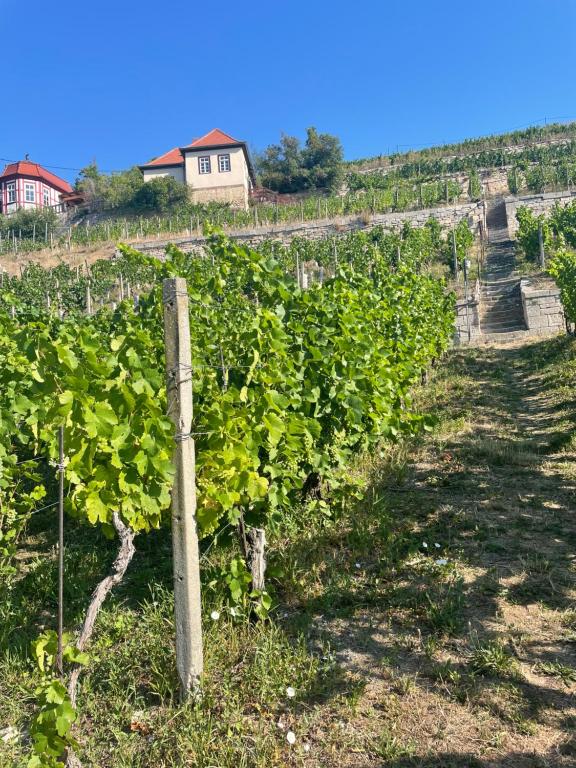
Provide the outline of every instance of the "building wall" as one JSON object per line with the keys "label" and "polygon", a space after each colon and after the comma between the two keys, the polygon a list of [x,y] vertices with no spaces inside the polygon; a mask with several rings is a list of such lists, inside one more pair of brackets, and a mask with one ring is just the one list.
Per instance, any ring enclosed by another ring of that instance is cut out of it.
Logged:
{"label": "building wall", "polygon": [[174,167],[170,167],[145,169],[143,172],[144,180],[146,182],[152,179],[161,177],[172,176],[177,181],[184,184],[184,170],[183,166],[176,166]]}
{"label": "building wall", "polygon": [[[27,209],[41,208],[44,207],[44,190],[48,191],[48,201],[47,203],[49,207],[57,205],[60,201],[60,192],[48,184],[41,180],[21,177],[0,182],[0,192],[2,203],[2,209],[3,213],[8,214],[13,213],[22,208]],[[13,182],[16,186],[16,202],[8,204],[8,188]],[[34,201],[27,201],[25,195],[26,185],[33,185],[34,193]]]}
{"label": "building wall", "polygon": [[[193,197],[200,201],[219,199],[234,202],[247,208],[250,185],[250,179],[248,167],[242,147],[225,148],[206,150],[185,151],[185,181],[192,189]],[[230,155],[230,171],[224,172],[219,171],[218,162],[218,155]],[[199,170],[199,157],[210,157],[211,172],[202,174]],[[217,196],[217,189],[230,189],[228,194],[222,193],[223,196]]]}

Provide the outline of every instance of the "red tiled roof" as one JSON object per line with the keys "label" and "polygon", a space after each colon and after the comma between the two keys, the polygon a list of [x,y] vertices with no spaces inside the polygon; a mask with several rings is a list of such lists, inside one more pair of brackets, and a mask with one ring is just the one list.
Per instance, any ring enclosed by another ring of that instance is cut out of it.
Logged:
{"label": "red tiled roof", "polygon": [[189,147],[199,147],[206,148],[212,146],[219,146],[229,144],[239,144],[243,143],[233,138],[219,129],[213,129],[203,136],[192,141]]}
{"label": "red tiled roof", "polygon": [[[212,146],[235,145],[239,145],[244,144],[218,129],[213,129],[203,136],[194,140],[183,148],[208,148]],[[183,163],[183,156],[180,148],[176,147],[140,167],[172,165],[177,165]]]}
{"label": "red tiled roof", "polygon": [[24,176],[30,178],[40,179],[60,191],[69,193],[73,192],[72,186],[66,181],[57,176],[36,163],[25,160],[8,164],[0,176],[2,178],[13,176]]}
{"label": "red tiled roof", "polygon": [[179,164],[183,163],[183,157],[180,149],[177,147],[172,149],[160,156],[149,162],[145,164],[145,166],[166,165],[172,165]]}

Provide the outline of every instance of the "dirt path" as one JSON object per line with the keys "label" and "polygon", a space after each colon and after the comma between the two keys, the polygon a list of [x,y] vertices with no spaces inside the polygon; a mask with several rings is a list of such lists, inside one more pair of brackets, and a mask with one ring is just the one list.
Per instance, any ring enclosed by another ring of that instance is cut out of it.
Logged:
{"label": "dirt path", "polygon": [[341,557],[355,557],[348,579],[320,603],[323,612],[314,618],[314,637],[331,647],[359,688],[350,715],[341,725],[342,749],[338,751],[325,716],[316,738],[328,745],[324,764],[346,766],[423,766],[441,768],[523,768],[576,766],[576,517],[575,362],[572,341],[560,339],[514,347],[471,349],[453,352],[423,396],[440,421],[435,431],[405,454],[398,450],[374,487],[371,506],[359,517],[354,549]]}

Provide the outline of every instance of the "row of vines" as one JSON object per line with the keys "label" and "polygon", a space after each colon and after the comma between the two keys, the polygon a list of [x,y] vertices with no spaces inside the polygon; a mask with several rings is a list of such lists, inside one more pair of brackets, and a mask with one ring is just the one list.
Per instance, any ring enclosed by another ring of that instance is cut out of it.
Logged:
{"label": "row of vines", "polygon": [[546,270],[556,281],[560,289],[566,319],[573,328],[576,323],[576,201],[565,206],[556,205],[548,216],[543,214],[537,215],[528,208],[520,208],[517,212],[519,227],[517,234],[518,244],[526,258],[534,264],[538,264],[540,249],[540,237],[548,261]]}
{"label": "row of vines", "polygon": [[[400,179],[381,188],[365,189],[351,189],[347,194],[324,197],[310,197],[289,204],[261,203],[252,205],[249,210],[238,210],[224,204],[197,205],[185,210],[176,209],[169,214],[154,216],[112,216],[93,220],[87,219],[69,227],[60,227],[57,222],[34,212],[21,212],[14,217],[0,217],[0,253],[17,255],[47,249],[67,249],[97,245],[102,242],[172,236],[176,234],[201,235],[205,226],[214,226],[230,230],[243,229],[264,225],[268,226],[353,215],[369,215],[433,207],[458,201],[462,196],[461,185],[452,180],[432,179],[416,183]],[[478,200],[482,195],[479,187],[471,190],[470,199]]]}
{"label": "row of vines", "polygon": [[[123,247],[120,261],[93,265],[88,277],[62,266],[50,272],[37,266],[20,279],[7,281],[0,294],[0,567],[7,589],[18,577],[18,547],[33,515],[51,505],[55,489],[54,462],[58,463],[58,431],[63,426],[67,457],[64,472],[66,512],[82,524],[99,527],[111,538],[123,529],[139,536],[168,522],[172,479],[173,428],[167,416],[162,313],[161,281],[168,276],[185,276],[189,289],[199,529],[204,542],[211,542],[223,527],[252,526],[281,529],[285,511],[296,504],[326,505],[346,492],[352,457],[382,442],[427,427],[427,421],[412,406],[411,391],[428,367],[444,353],[452,335],[453,297],[423,269],[428,256],[419,254],[418,245],[432,247],[434,227],[421,234],[406,233],[403,259],[382,234],[349,241],[335,265],[332,252],[318,245],[314,258],[333,263],[333,277],[300,291],[285,265],[293,256],[286,250],[273,254],[271,244],[258,253],[213,234],[205,258],[192,258],[170,245],[163,263]],[[38,710],[30,729],[34,751],[30,766],[59,766],[66,749],[82,750],[72,737],[74,698],[54,670],[55,636],[48,630],[35,642]],[[265,616],[273,604],[268,593],[251,591],[245,561],[235,558],[226,577],[236,616]],[[137,307],[127,299],[113,309],[106,305],[93,315],[83,313],[81,280],[90,280],[95,291],[108,292],[120,270],[143,290]],[[75,649],[72,633],[65,647],[64,660],[76,665],[90,663],[87,655]],[[46,308],[45,294],[58,289],[65,313]]]}

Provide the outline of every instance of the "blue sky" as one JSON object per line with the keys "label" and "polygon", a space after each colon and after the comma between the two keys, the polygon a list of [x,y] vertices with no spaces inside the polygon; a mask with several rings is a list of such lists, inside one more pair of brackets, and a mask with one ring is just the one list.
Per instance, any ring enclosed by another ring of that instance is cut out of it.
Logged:
{"label": "blue sky", "polygon": [[[245,3],[223,0],[213,3],[137,0],[100,0],[96,3],[60,0],[56,3],[0,1],[0,32],[3,75],[0,120],[0,158],[18,159],[28,152],[31,158],[47,166],[82,167],[94,159],[103,170],[118,170],[137,164],[218,126],[258,150],[278,140],[281,132],[303,136],[307,125],[338,135],[349,159],[514,129],[548,118],[576,118],[576,82],[573,59],[576,30],[575,0],[488,0],[484,2],[360,1],[343,3],[320,0]],[[73,181],[75,170],[57,172]]]}

